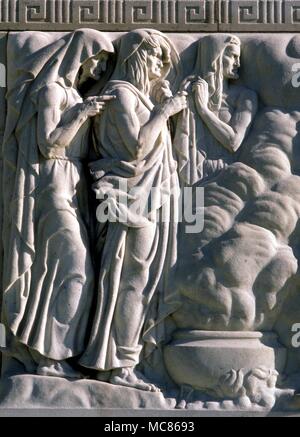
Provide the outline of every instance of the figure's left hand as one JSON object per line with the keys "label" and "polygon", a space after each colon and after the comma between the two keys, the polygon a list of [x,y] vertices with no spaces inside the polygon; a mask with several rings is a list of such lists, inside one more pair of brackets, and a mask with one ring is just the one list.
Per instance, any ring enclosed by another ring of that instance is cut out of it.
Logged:
{"label": "figure's left hand", "polygon": [[203,79],[199,78],[193,83],[192,90],[195,94],[196,102],[199,108],[202,109],[207,109],[209,101],[209,91],[207,82]]}

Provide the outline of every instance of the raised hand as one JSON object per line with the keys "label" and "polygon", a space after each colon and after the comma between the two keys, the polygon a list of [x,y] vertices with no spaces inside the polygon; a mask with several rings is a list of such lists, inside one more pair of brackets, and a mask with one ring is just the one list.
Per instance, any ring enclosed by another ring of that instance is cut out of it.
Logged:
{"label": "raised hand", "polygon": [[188,93],[184,91],[179,91],[174,97],[170,98],[166,104],[165,105],[164,109],[166,112],[168,117],[170,117],[178,113],[187,108],[187,97]]}
{"label": "raised hand", "polygon": [[192,87],[192,91],[194,92],[197,106],[198,106],[198,109],[207,109],[209,101],[209,90],[207,82],[203,79],[199,77],[193,84]]}

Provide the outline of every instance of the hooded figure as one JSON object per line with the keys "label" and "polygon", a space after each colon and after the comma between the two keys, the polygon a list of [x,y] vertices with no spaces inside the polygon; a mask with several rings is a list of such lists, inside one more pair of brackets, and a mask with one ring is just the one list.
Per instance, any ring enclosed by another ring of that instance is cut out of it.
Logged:
{"label": "hooded figure", "polygon": [[[105,222],[104,211],[108,211],[108,225],[101,263],[97,306],[92,330],[88,346],[80,362],[84,366],[102,371],[121,369],[118,376],[113,376],[110,381],[117,384],[126,385],[147,390],[154,387],[145,383],[131,371],[163,340],[167,338],[165,319],[180,305],[171,285],[171,272],[176,260],[176,217],[178,210],[179,187],[176,162],[173,157],[171,140],[167,125],[170,104],[155,107],[150,97],[153,86],[164,79],[178,58],[168,39],[156,30],[137,30],[129,33],[120,39],[116,69],[106,88],[106,93],[116,95],[117,99],[108,104],[103,114],[95,125],[96,147],[103,158],[91,166],[96,181],[94,187],[98,199],[107,199],[98,207],[97,220]],[[181,110],[179,98],[179,108],[175,113]]]}
{"label": "hooded figure", "polygon": [[197,58],[194,73],[202,78],[208,83],[209,89],[209,108],[217,114],[221,108],[223,92],[223,81],[224,77],[223,70],[223,56],[225,49],[229,46],[236,45],[240,47],[241,43],[237,36],[225,34],[219,34],[215,35],[210,35],[205,37],[199,42]]}
{"label": "hooded figure", "polygon": [[[234,86],[230,88],[227,82],[232,79],[238,79],[237,71],[240,65],[240,41],[236,36],[225,34],[204,36],[199,43],[197,59],[193,75],[186,81],[186,87],[191,92],[189,98],[189,107],[179,116],[174,142],[178,163],[178,171],[182,185],[191,185],[205,178],[217,176],[218,172],[234,162],[234,153],[241,144],[256,112],[256,98],[255,93],[243,87]],[[195,90],[191,82],[199,80],[208,88],[208,101],[206,107],[205,116],[201,116],[197,106]],[[247,109],[248,99],[251,107]]]}
{"label": "hooded figure", "polygon": [[4,290],[2,319],[17,341],[28,347],[40,365],[39,373],[43,374],[42,358],[59,361],[76,356],[83,351],[91,299],[93,295],[93,273],[87,228],[89,222],[87,188],[82,160],[87,159],[89,148],[88,139],[92,102],[84,103],[77,89],[81,67],[91,60],[96,63],[98,58],[114,51],[112,44],[98,31],[83,29],[71,33],[32,53],[16,67],[14,78],[9,80],[8,99],[8,115],[3,148],[4,166]]}

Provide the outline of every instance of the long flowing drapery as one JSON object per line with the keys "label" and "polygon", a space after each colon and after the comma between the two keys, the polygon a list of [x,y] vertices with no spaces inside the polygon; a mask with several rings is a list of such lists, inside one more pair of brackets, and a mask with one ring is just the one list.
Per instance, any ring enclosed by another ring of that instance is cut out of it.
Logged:
{"label": "long flowing drapery", "polygon": [[[93,274],[89,252],[84,210],[87,206],[85,198],[86,191],[80,154],[73,154],[70,143],[68,155],[58,159],[47,159],[41,154],[37,140],[37,126],[40,92],[49,84],[65,89],[66,101],[62,112],[68,108],[77,75],[80,67],[86,60],[102,51],[113,52],[112,44],[99,32],[84,28],[64,36],[28,56],[27,62],[22,61],[10,80],[8,92],[8,115],[3,148],[4,164],[4,266],[4,280],[3,321],[19,341],[46,356],[53,359],[62,360],[82,352],[84,345],[85,328],[89,316],[87,307],[93,292]],[[76,142],[87,142],[87,125],[76,136]]]}
{"label": "long flowing drapery", "polygon": [[[153,347],[166,338],[164,322],[180,303],[172,285],[172,274],[177,255],[177,223],[179,186],[177,172],[177,165],[174,159],[170,134],[166,124],[160,132],[154,146],[145,159],[139,161],[136,157],[138,138],[128,133],[134,130],[138,133],[140,129],[150,118],[153,108],[151,101],[133,85],[125,80],[125,62],[141,45],[145,36],[149,35],[152,31],[137,31],[130,34],[120,45],[116,70],[105,92],[118,96],[116,100],[110,103],[100,119],[96,134],[98,148],[103,159],[92,164],[92,169],[97,180],[94,187],[99,198],[108,197],[107,204],[111,214],[102,256],[96,312],[88,346],[80,362],[84,366],[100,370],[109,370],[122,367],[134,367],[146,356],[151,353]],[[136,213],[130,207],[142,200],[143,205],[147,204],[149,214]],[[137,118],[137,129],[130,129],[129,125],[133,119],[133,112]],[[151,198],[151,191],[154,187],[155,195]],[[117,220],[120,212],[124,220]],[[162,35],[158,32],[153,31],[155,35]],[[127,124],[123,121],[125,113]],[[122,190],[125,184],[128,190]],[[129,98],[130,104],[125,105]]]}

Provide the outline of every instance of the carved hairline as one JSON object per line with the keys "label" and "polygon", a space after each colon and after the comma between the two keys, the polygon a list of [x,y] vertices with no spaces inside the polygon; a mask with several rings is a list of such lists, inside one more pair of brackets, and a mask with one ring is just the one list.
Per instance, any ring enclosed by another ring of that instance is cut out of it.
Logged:
{"label": "carved hairline", "polygon": [[229,45],[239,45],[239,46],[241,45],[241,41],[240,40],[237,36],[233,35],[232,35],[230,36],[229,36],[225,42]]}
{"label": "carved hairline", "polygon": [[[129,56],[124,59],[122,63],[123,65],[140,49],[144,44],[148,44],[150,47],[151,48],[157,47],[157,45],[153,46],[151,45],[152,41],[157,39],[161,36],[157,35],[150,35],[150,34],[143,38],[143,39],[141,42]],[[164,41],[165,41],[166,45],[170,45],[168,43],[167,41],[162,38],[160,38],[161,40],[159,42],[159,47],[162,47],[162,45],[161,41]],[[171,59],[170,54],[169,54],[164,63],[170,63],[171,61]],[[164,49],[163,51],[164,55],[166,52]],[[170,53],[171,52],[171,47],[169,46],[170,49]]]}

